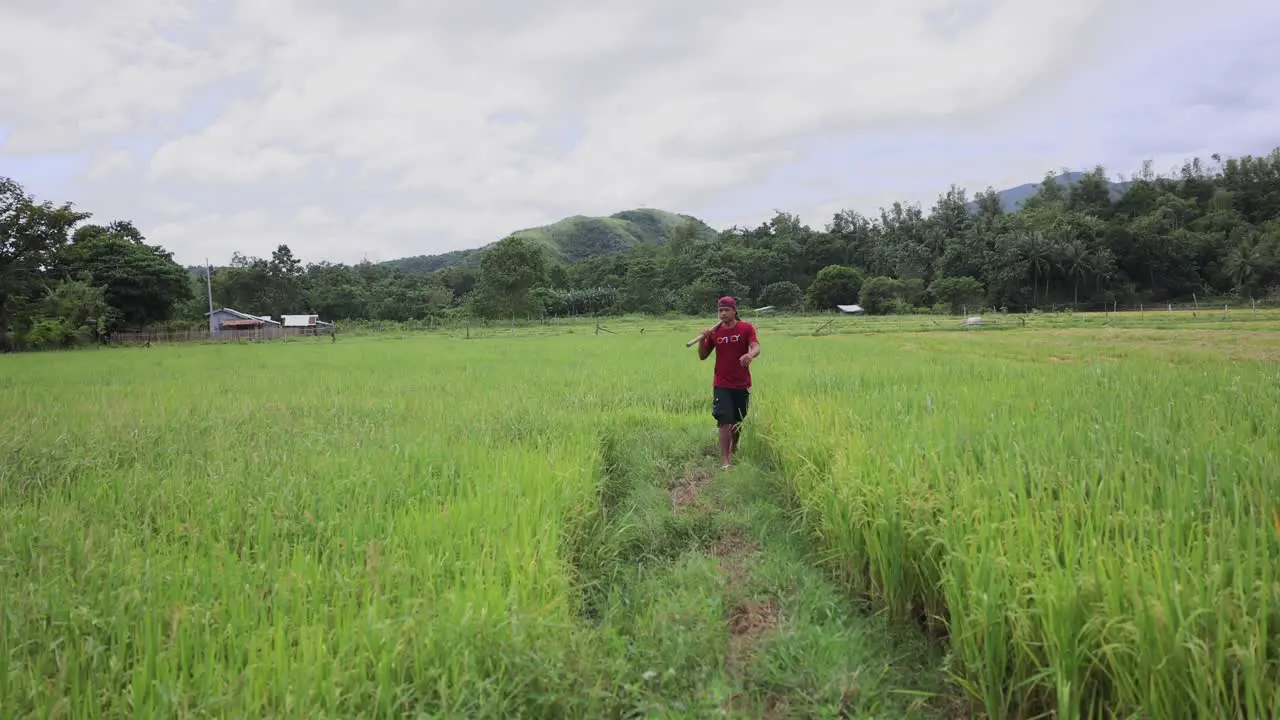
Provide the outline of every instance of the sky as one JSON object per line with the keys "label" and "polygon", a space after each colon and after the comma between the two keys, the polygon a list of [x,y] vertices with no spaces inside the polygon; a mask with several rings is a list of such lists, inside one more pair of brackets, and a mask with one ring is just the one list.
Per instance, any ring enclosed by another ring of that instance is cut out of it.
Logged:
{"label": "sky", "polygon": [[265,258],[282,243],[305,263],[377,261],[482,246],[513,231],[570,217],[649,207],[696,215],[717,228],[758,225],[783,210],[820,229],[842,208],[872,214],[896,200],[930,206],[953,182],[972,193],[1038,181],[1045,173],[1103,165],[1112,177],[1137,172],[1145,159],[1168,173],[1195,156],[1265,154],[1280,143],[1280,3],[1272,1],[1102,0],[737,0],[606,2],[579,0],[384,0],[366,5],[336,0],[4,0],[0,5],[0,175],[14,178],[39,200],[70,201],[102,223],[126,218],[183,264],[226,264],[234,252]]}

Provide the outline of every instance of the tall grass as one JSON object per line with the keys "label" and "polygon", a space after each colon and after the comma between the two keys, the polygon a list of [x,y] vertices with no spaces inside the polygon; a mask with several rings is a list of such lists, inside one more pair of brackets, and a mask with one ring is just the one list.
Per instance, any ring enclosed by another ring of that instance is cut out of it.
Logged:
{"label": "tall grass", "polygon": [[[408,714],[598,716],[622,713],[663,658],[690,671],[672,682],[693,694],[722,643],[712,641],[708,603],[687,638],[661,613],[630,616],[626,588],[583,589],[578,582],[631,576],[608,565],[657,554],[675,537],[658,516],[601,517],[638,476],[640,437],[687,437],[694,417],[704,418],[710,445],[710,367],[682,345],[700,327],[664,321],[597,335],[445,337],[118,349],[0,358],[0,694],[10,715],[401,715]],[[1274,334],[1240,335],[1226,347],[1202,333],[1176,345],[1169,330],[1142,334],[1030,331],[810,337],[810,326],[779,321],[765,332],[746,444],[763,439],[840,578],[908,617],[929,617],[951,637],[953,672],[994,717],[1054,708],[1064,717],[1099,711],[1157,716],[1268,716],[1280,709],[1280,598],[1274,566],[1280,555],[1280,373],[1266,361]],[[663,614],[699,601],[672,591]],[[612,628],[584,615],[584,604],[606,609]],[[656,485],[640,494],[653,508],[666,505]]]}
{"label": "tall grass", "polygon": [[667,391],[600,368],[618,360],[603,345],[564,355],[556,341],[447,342],[329,343],[115,350],[5,358],[0,417],[0,692],[8,713],[92,715],[204,713],[230,715],[402,713],[416,709],[477,714],[559,708],[591,674],[574,672],[578,621],[569,602],[571,571],[564,556],[566,527],[595,506],[607,405],[662,406]]}
{"label": "tall grass", "polygon": [[1280,593],[1275,570],[1280,554],[1280,378],[1275,363],[1204,358],[1197,352],[1127,346],[1120,336],[1093,345],[1003,334],[804,339],[788,345],[789,360],[769,369],[767,435],[811,526],[849,586],[879,599],[903,617],[924,616],[949,633],[954,674],[994,718],[1054,709],[1060,717],[1136,713],[1146,717],[1273,717],[1280,709]]}

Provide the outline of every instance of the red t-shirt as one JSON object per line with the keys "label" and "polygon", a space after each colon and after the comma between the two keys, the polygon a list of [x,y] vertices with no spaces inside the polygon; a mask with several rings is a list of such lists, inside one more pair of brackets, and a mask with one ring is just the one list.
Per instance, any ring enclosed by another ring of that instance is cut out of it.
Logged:
{"label": "red t-shirt", "polygon": [[748,352],[750,343],[758,341],[756,330],[752,324],[739,320],[733,328],[719,327],[703,342],[714,342],[715,352],[714,386],[735,389],[747,389],[751,387],[752,380],[749,368],[740,365],[740,357]]}

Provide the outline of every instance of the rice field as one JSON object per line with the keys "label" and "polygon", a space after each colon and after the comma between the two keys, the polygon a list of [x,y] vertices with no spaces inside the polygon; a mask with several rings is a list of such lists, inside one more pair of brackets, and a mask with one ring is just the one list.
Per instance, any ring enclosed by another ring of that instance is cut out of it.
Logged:
{"label": "rice field", "polygon": [[878,337],[862,352],[841,357],[817,341],[799,342],[771,385],[768,427],[781,467],[841,578],[906,617],[922,615],[950,633],[953,671],[992,717],[1053,708],[1064,718],[1099,712],[1150,717],[1273,717],[1280,708],[1280,589],[1275,566],[1280,557],[1280,332],[1070,332]]}
{"label": "rice field", "polygon": [[[551,716],[710,715],[744,685],[722,667],[733,646],[722,635],[727,583],[705,573],[715,516],[686,518],[663,504],[664,478],[689,470],[715,436],[709,413],[711,367],[682,345],[707,321],[614,321],[598,336],[586,327],[362,337],[237,345],[178,345],[0,357],[0,689],[5,716]],[[950,692],[987,716],[1275,717],[1280,700],[1280,319],[1266,315],[1225,319],[1033,321],[959,332],[925,332],[933,319],[877,319],[874,331],[848,318],[814,336],[823,319],[777,318],[759,321],[763,347],[744,441],[743,490],[771,487],[768,502],[795,515],[812,555],[770,554],[777,579],[820,568],[842,594],[845,612],[864,601],[939,642]],[[862,628],[821,645],[818,618],[777,627],[770,692],[800,702],[850,702],[826,669]],[[894,717],[893,682],[912,692],[906,671],[864,683],[861,713]],[[858,646],[865,667],[910,664],[887,634]],[[742,512],[744,529],[766,515]]]}

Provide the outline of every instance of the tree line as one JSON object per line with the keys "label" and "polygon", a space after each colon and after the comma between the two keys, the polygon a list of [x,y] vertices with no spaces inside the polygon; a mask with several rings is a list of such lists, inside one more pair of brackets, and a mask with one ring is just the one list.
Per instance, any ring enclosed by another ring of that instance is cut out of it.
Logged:
{"label": "tree line", "polygon": [[[1149,162],[1130,180],[1112,184],[1101,166],[1066,184],[1049,174],[1017,208],[1008,208],[990,187],[970,198],[954,184],[928,208],[897,202],[873,216],[846,210],[835,214],[823,229],[814,229],[782,211],[754,228],[733,227],[709,238],[692,223],[676,228],[665,243],[643,242],[627,250],[560,265],[542,244],[510,235],[482,254],[478,263],[423,272],[399,269],[392,263],[301,263],[286,244],[278,246],[269,259],[238,255],[207,278],[216,304],[256,314],[314,313],[327,320],[407,320],[454,316],[497,318],[627,313],[705,313],[726,293],[754,306],[818,310],[855,302],[872,314],[990,308],[1012,311],[1180,301],[1192,297],[1233,295],[1242,300],[1280,300],[1280,150],[1265,155],[1189,162],[1171,176],[1153,173]],[[60,345],[121,329],[203,324],[208,305],[205,268],[182,268],[162,246],[150,244],[128,220],[83,225],[91,216],[68,203],[37,202],[13,179],[0,178],[0,345],[34,347]]]}

